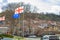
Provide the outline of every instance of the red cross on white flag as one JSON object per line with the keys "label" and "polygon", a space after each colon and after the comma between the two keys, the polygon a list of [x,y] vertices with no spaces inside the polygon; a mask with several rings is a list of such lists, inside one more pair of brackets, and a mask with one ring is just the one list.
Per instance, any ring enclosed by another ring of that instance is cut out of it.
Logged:
{"label": "red cross on white flag", "polygon": [[24,11],[24,7],[19,7],[15,9],[15,13],[22,13]]}

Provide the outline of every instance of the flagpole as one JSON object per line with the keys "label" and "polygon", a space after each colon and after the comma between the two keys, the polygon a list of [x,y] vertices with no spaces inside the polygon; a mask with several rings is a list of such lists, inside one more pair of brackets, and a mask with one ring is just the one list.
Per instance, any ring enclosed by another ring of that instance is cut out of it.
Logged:
{"label": "flagpole", "polygon": [[13,26],[15,26],[13,31],[13,35],[17,33],[16,32],[17,26],[16,28],[17,24],[16,26],[17,22],[16,23],[17,19],[15,19],[15,25]]}
{"label": "flagpole", "polygon": [[18,18],[19,18],[19,22],[20,20],[19,15],[18,14],[23,12],[22,16],[23,14],[23,21],[22,19],[23,23],[22,25],[23,25],[22,29],[23,27],[22,31],[22,35],[24,38],[24,16],[23,7],[19,7],[15,9],[15,14],[13,15],[15,19]]}
{"label": "flagpole", "polygon": [[24,36],[24,12],[23,14],[23,38]]}
{"label": "flagpole", "polygon": [[[20,24],[21,26],[20,21],[21,23],[20,18],[19,16],[19,26],[18,31],[18,35],[22,35],[19,33],[21,33],[21,29],[20,31],[21,27]],[[20,14],[19,13],[19,15],[20,15]]]}

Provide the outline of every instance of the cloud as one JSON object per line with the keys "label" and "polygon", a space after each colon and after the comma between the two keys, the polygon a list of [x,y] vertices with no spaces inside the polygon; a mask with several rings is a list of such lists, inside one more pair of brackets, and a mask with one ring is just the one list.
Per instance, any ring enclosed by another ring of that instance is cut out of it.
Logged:
{"label": "cloud", "polygon": [[[37,6],[40,9],[39,12],[50,12],[51,13],[51,12],[56,14],[59,14],[59,11],[60,11],[60,3],[59,2],[60,2],[60,0],[39,0],[37,4],[39,3],[39,5]],[[40,2],[40,3],[39,3]]]}
{"label": "cloud", "polygon": [[[8,3],[16,2],[20,2],[29,3],[34,6],[35,6],[40,10],[37,12],[49,12],[58,13],[60,10],[60,0],[8,0]],[[1,0],[0,0],[1,2],[3,1]]]}
{"label": "cloud", "polygon": [[2,11],[1,6],[0,8],[0,14]]}
{"label": "cloud", "polygon": [[0,0],[0,4],[2,1],[3,0]]}
{"label": "cloud", "polygon": [[29,3],[35,6],[39,9],[39,12],[52,12],[56,13],[56,12],[60,11],[60,5],[59,7],[60,1],[60,0],[8,0],[9,3],[14,2],[22,2]]}

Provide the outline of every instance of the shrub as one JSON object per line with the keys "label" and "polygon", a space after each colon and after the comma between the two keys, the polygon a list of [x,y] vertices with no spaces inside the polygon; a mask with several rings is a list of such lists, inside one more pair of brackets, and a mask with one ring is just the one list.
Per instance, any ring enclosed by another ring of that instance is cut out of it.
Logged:
{"label": "shrub", "polygon": [[4,34],[0,34],[0,37],[6,37],[13,38],[13,36],[11,35]]}

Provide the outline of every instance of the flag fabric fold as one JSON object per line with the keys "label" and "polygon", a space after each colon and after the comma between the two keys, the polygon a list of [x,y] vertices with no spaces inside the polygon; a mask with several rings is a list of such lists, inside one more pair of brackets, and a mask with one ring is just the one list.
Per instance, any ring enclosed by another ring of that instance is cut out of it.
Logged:
{"label": "flag fabric fold", "polygon": [[24,9],[24,7],[19,7],[15,9],[15,14],[18,13],[22,13]]}

